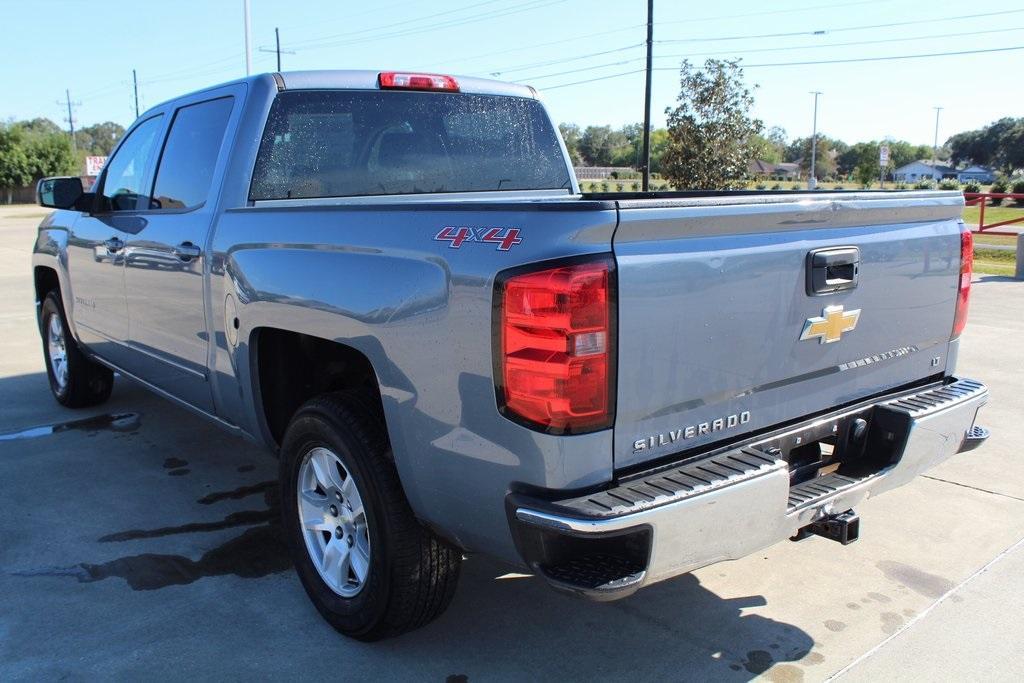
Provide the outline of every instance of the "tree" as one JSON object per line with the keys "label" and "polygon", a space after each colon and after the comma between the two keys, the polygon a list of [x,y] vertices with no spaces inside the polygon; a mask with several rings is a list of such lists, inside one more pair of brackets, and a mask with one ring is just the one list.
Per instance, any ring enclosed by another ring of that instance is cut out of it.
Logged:
{"label": "tree", "polygon": [[574,123],[560,123],[559,130],[568,151],[571,161],[574,166],[582,165],[583,161],[580,150],[581,131],[579,126]]}
{"label": "tree", "polygon": [[77,147],[80,151],[84,150],[87,155],[96,156],[108,156],[125,132],[125,128],[116,122],[107,121],[82,128],[75,133]]}
{"label": "tree", "polygon": [[0,188],[6,189],[6,203],[11,204],[14,188],[22,187],[31,181],[29,162],[24,150],[24,133],[20,128],[0,123]]}
{"label": "tree", "polygon": [[950,149],[950,155],[953,163],[971,163],[995,167],[1008,174],[1024,165],[1024,154],[1020,142],[1024,133],[1024,118],[1005,117],[980,129],[959,133],[949,138],[946,144]]}
{"label": "tree", "polygon": [[[849,149],[845,142],[830,140],[826,135],[818,134],[817,139],[815,162],[815,175],[819,178],[833,176],[837,170],[837,159]],[[794,139],[786,149],[786,161],[793,163],[799,163],[801,168],[805,173],[809,174],[811,161],[811,137]]]}
{"label": "tree", "polygon": [[580,150],[584,161],[590,166],[612,166],[613,158],[616,149],[628,145],[628,140],[624,134],[619,131],[615,131],[609,126],[588,126],[583,132],[580,142]]}
{"label": "tree", "polygon": [[32,181],[49,176],[74,174],[78,165],[72,151],[68,136],[62,133],[39,133],[26,135],[24,141],[24,149],[28,162],[29,173]]}
{"label": "tree", "polygon": [[703,70],[695,68],[687,59],[682,62],[680,73],[680,91],[675,108],[668,108],[668,144],[661,161],[661,173],[677,187],[700,189],[731,189],[741,187],[753,154],[751,143],[753,136],[762,133],[763,123],[749,114],[754,101],[752,92],[745,84],[742,71],[737,62],[710,59],[705,62]]}

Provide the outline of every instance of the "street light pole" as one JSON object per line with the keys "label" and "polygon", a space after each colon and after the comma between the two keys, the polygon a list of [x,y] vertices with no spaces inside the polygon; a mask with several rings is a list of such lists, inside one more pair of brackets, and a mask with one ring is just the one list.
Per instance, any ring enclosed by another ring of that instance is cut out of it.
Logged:
{"label": "street light pole", "polygon": [[245,52],[246,74],[247,76],[251,74],[252,68],[251,28],[250,11],[250,0],[243,0],[244,18],[244,36]]}
{"label": "street light pole", "polygon": [[933,143],[933,166],[937,165],[937,146],[939,126],[939,121],[940,113],[944,107],[938,106],[933,108],[936,113],[935,127]]}
{"label": "street light pole", "polygon": [[817,127],[818,99],[822,92],[820,91],[813,91],[810,93],[814,95],[814,109],[811,148],[811,157],[810,174],[808,180],[808,189],[814,190],[816,186],[816,159],[817,137]]}
{"label": "street light pole", "polygon": [[276,57],[277,72],[281,72],[281,54],[280,43],[279,30],[276,26],[275,29]]}

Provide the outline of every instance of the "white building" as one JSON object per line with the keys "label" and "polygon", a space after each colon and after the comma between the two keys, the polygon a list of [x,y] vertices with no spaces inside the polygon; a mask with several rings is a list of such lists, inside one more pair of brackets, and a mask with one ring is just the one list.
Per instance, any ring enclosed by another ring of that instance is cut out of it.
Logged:
{"label": "white building", "polygon": [[929,179],[937,181],[946,178],[955,178],[958,172],[954,168],[938,164],[934,165],[927,161],[919,160],[905,165],[898,168],[893,171],[893,177],[896,181],[909,182],[915,182]]}
{"label": "white building", "polygon": [[972,165],[964,169],[959,169],[949,166],[938,164],[934,164],[924,160],[918,160],[893,170],[893,178],[897,181],[914,183],[924,179],[929,179],[937,181],[944,179],[955,179],[962,183],[973,181],[981,183],[991,183],[995,178],[994,170],[978,165]]}

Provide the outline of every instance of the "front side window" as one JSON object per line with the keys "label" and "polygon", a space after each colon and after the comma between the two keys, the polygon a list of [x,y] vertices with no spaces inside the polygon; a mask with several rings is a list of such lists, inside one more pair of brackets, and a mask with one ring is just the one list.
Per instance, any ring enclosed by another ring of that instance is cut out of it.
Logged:
{"label": "front side window", "polygon": [[162,115],[158,115],[144,121],[131,131],[107,165],[101,195],[105,210],[128,211],[146,207],[138,205],[144,193],[143,185],[148,166],[156,147],[157,138],[162,126]]}
{"label": "front side window", "polygon": [[214,170],[233,105],[233,97],[225,97],[179,108],[175,116],[158,166],[150,208],[155,209],[184,209],[197,207],[205,202],[211,186]]}
{"label": "front side window", "polygon": [[538,102],[527,98],[451,93],[337,90],[333,91],[293,91],[279,94],[270,112],[255,167],[250,196],[252,200],[430,193],[474,192],[508,190],[568,189],[571,185],[566,163],[552,125]]}

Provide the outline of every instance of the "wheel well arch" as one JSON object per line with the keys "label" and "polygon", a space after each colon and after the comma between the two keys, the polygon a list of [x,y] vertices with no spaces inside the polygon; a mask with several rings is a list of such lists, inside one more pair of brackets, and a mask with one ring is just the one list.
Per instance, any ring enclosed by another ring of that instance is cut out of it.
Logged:
{"label": "wheel well arch", "polygon": [[341,391],[357,395],[367,408],[386,426],[378,377],[369,358],[359,350],[343,343],[307,334],[274,327],[259,327],[252,331],[250,348],[253,356],[251,363],[256,402],[267,430],[274,443],[280,447],[287,426],[295,412],[307,401],[322,394]]}
{"label": "wheel well arch", "polygon": [[37,304],[41,304],[47,294],[51,291],[60,289],[60,283],[58,273],[54,268],[47,266],[34,266],[34,272],[35,298]]}

